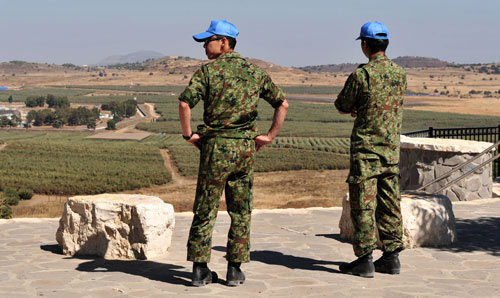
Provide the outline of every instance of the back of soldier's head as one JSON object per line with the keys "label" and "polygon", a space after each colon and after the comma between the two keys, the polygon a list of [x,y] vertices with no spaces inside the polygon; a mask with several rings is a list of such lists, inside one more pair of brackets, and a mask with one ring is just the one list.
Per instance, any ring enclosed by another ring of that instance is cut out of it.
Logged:
{"label": "back of soldier's head", "polygon": [[365,38],[361,38],[362,41],[366,42],[367,45],[370,50],[371,53],[384,52],[385,52],[389,44],[389,39],[377,39]]}

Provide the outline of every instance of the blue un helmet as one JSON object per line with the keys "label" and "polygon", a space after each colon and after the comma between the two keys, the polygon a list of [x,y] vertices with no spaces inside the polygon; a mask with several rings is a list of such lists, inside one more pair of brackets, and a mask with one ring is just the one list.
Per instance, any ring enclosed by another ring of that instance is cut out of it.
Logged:
{"label": "blue un helmet", "polygon": [[204,32],[192,36],[197,42],[201,42],[210,37],[215,35],[231,37],[236,39],[239,33],[235,25],[225,20],[212,20],[210,25],[208,29]]}
{"label": "blue un helmet", "polygon": [[368,22],[364,24],[361,28],[360,35],[357,39],[358,40],[362,38],[379,39],[389,39],[389,32],[386,26],[382,23],[375,21],[373,22]]}

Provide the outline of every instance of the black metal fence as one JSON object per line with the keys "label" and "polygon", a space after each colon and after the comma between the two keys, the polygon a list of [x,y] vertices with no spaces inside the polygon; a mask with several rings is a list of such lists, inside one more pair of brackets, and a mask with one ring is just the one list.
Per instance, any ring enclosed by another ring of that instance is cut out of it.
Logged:
{"label": "black metal fence", "polygon": [[[488,127],[478,127],[456,128],[436,128],[430,127],[426,130],[421,130],[412,132],[404,133],[404,135],[411,137],[441,138],[456,139],[461,139],[479,141],[494,143],[500,140],[500,125],[496,126]],[[499,175],[500,163],[500,159],[498,159],[493,162],[493,178],[497,178]],[[498,147],[497,150],[498,153]]]}

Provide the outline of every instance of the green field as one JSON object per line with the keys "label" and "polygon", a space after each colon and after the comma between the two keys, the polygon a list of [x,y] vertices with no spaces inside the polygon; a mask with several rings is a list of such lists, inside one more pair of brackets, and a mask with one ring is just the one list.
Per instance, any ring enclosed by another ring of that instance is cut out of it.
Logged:
{"label": "green field", "polygon": [[343,87],[341,86],[282,86],[282,87],[287,94],[314,94],[331,95],[340,93]]}
{"label": "green field", "polygon": [[0,185],[2,189],[6,187],[33,189],[36,193],[61,195],[92,194],[129,190],[167,183],[171,180],[171,174],[163,165],[163,160],[157,147],[138,143],[134,141],[113,141],[84,139],[87,134],[65,133],[55,133],[51,134],[39,133],[7,132],[1,131],[0,138],[9,145],[0,152]]}
{"label": "green field", "polygon": [[64,88],[54,87],[47,88],[38,87],[34,87],[21,90],[0,90],[0,101],[7,102],[10,95],[13,97],[14,102],[24,102],[25,99],[30,96],[45,96],[48,94],[52,94],[56,96],[66,96],[69,98],[85,95],[94,92],[89,90],[80,90]]}
{"label": "green field", "polygon": [[[342,115],[337,112],[332,104],[313,104],[297,102],[292,102],[289,108],[286,119],[279,136],[288,137],[345,138],[350,136],[354,119],[348,115]],[[497,126],[500,122],[500,117],[433,112],[410,110],[404,110],[403,132],[407,132],[426,129],[430,126],[435,128],[444,127],[464,127],[487,126]],[[140,124],[137,128],[152,132],[163,132],[169,134],[180,134],[181,132],[178,115],[178,105],[177,100],[174,96],[166,102],[156,103],[156,109],[162,116],[159,122]],[[271,124],[273,110],[266,102],[262,101],[258,107],[259,113],[258,126],[261,132],[266,133]],[[192,127],[202,123],[203,103],[199,103],[192,111]]]}
{"label": "green field", "polygon": [[[296,138],[278,138],[270,145],[257,152],[256,157],[255,172],[262,172],[296,170],[313,170],[344,169],[348,168],[348,157],[347,153],[349,144],[347,139],[331,139],[327,140],[323,139],[316,142],[311,137],[307,143],[306,139]],[[174,162],[182,175],[189,176],[196,175],[198,170],[199,154],[199,150],[186,142],[178,135],[164,135],[158,136],[154,135],[145,139],[141,142],[162,148],[168,148],[172,156]]]}
{"label": "green field", "polygon": [[[120,91],[143,92],[151,92],[172,93],[179,94],[183,91],[186,86],[128,86],[101,85],[97,86],[66,86],[66,88],[76,89],[99,90],[113,90]],[[338,94],[342,88],[341,86],[282,86],[282,87],[286,93],[291,94]]]}
{"label": "green field", "polygon": [[[0,152],[0,187],[32,188],[36,193],[59,194],[90,194],[126,190],[166,183],[171,180],[171,174],[164,168],[159,149],[168,149],[181,174],[188,176],[197,174],[199,152],[180,137],[181,131],[178,114],[178,101],[176,95],[162,94],[147,94],[147,92],[180,92],[181,87],[161,86],[138,86],[131,88],[127,86],[86,86],[70,88],[35,88],[19,91],[0,91],[0,100],[5,102],[11,93],[15,101],[22,101],[27,96],[51,94],[68,97],[72,103],[89,103],[98,104],[125,100],[135,97],[139,103],[153,102],[161,117],[158,122],[138,124],[137,128],[161,134],[151,136],[141,141],[85,140],[85,134],[71,134],[63,133],[51,134],[39,133],[28,130],[24,132],[12,132],[0,131],[0,144],[7,143],[8,147]],[[348,115],[340,115],[331,104],[313,104],[294,102],[290,104],[286,120],[278,137],[274,142],[257,153],[255,171],[269,171],[343,169],[348,168],[349,139],[354,119]],[[404,113],[403,132],[442,127],[497,126],[500,122],[500,117],[456,114],[407,110]],[[271,124],[274,111],[266,102],[260,101],[258,124],[261,133],[266,133]],[[288,87],[284,88],[290,93],[329,94],[337,92],[339,87]],[[192,111],[192,127],[202,123],[203,104],[201,101]],[[129,95],[93,96],[93,92],[99,90],[116,90],[138,92]]]}
{"label": "green field", "polygon": [[170,93],[174,93],[178,94],[184,90],[185,86],[179,86],[175,85],[169,86],[126,86],[100,85],[98,86],[66,86],[66,88],[76,89],[99,90],[127,91],[134,92],[153,92]]}
{"label": "green field", "polygon": [[[59,96],[67,96],[71,103],[90,104],[109,103],[113,101],[124,101],[135,97],[139,103],[150,102],[156,104],[157,111],[162,115],[161,122],[139,125],[140,129],[153,132],[162,132],[175,134],[180,133],[180,127],[178,123],[178,106],[177,95],[169,95],[172,93],[179,94],[185,86],[124,86],[67,86],[69,87],[31,88],[23,90],[0,90],[0,101],[7,101],[8,97],[12,94],[14,101],[24,101],[26,97],[31,96],[53,94]],[[332,104],[312,104],[293,101],[290,105],[286,121],[280,134],[282,136],[295,137],[322,137],[326,138],[345,137],[349,136],[353,120],[350,116],[339,114],[334,108]],[[430,126],[437,128],[442,127],[461,127],[492,126],[500,124],[500,117],[431,112],[408,110],[404,112],[403,132],[426,129]],[[291,94],[337,94],[342,87],[338,86],[284,86],[285,91]],[[259,126],[262,132],[266,132],[272,120],[273,110],[266,102],[261,101],[259,108]],[[101,90],[115,90],[137,92],[127,95],[93,96],[93,92]],[[202,115],[203,103],[199,103],[193,110],[193,124],[202,123]],[[148,92],[163,93],[165,94],[148,94]]]}

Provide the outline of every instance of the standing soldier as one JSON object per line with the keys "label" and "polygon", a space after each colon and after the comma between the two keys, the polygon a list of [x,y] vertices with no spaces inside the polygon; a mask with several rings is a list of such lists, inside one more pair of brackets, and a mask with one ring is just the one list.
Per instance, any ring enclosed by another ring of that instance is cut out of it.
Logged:
{"label": "standing soldier", "polygon": [[[343,89],[335,102],[335,107],[342,113],[351,114],[355,119],[351,137],[350,171],[348,177],[351,212],[351,216],[354,226],[353,248],[358,260],[340,265],[340,272],[367,277],[374,277],[374,271],[391,274],[400,274],[400,265],[398,255],[403,248],[402,237],[402,223],[399,184],[399,167],[400,135],[403,110],[403,100],[407,84],[405,71],[385,56],[385,51],[389,43],[389,32],[384,24],[377,22],[368,22],[362,26],[360,35],[362,52],[370,61],[366,64],[360,65],[348,78]],[[372,261],[372,251],[377,248],[377,229],[382,243],[383,256],[376,261]]]}
{"label": "standing soldier", "polygon": [[[250,262],[250,225],[252,206],[253,167],[255,151],[272,142],[278,133],[284,121],[288,107],[285,93],[272,82],[268,74],[242,57],[234,51],[238,31],[234,25],[224,20],[213,20],[207,31],[193,36],[196,42],[202,42],[208,59],[213,60],[197,70],[191,79],[189,85],[179,97],[179,113],[184,139],[201,150],[200,162],[195,200],[193,208],[194,215],[187,245],[187,259],[193,262],[192,286],[201,286],[216,281],[217,275],[208,268],[206,264],[210,261],[212,232],[216,218],[221,194],[225,189],[227,210],[231,218],[231,224],[228,235],[226,258],[228,262],[226,281],[228,286],[236,286],[244,282],[245,277],[240,268],[241,262]],[[275,110],[271,127],[267,135],[259,135],[256,126],[258,98],[266,100]],[[193,132],[190,125],[191,110],[200,100],[204,101],[203,125],[198,126],[198,130]]]}

